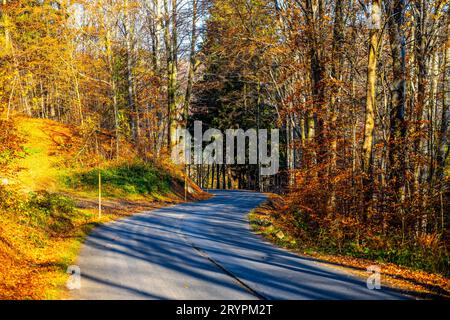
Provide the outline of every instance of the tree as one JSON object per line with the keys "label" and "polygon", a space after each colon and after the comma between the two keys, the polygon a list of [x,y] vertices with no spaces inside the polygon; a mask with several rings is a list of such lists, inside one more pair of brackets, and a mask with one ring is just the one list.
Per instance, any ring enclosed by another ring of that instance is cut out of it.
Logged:
{"label": "tree", "polygon": [[389,3],[388,13],[389,13],[388,25],[392,59],[392,68],[393,76],[391,97],[389,150],[389,158],[391,170],[390,179],[396,195],[400,200],[403,196],[404,179],[406,170],[404,157],[405,153],[406,131],[407,131],[405,119],[406,83],[406,41],[404,33],[405,9],[405,0],[394,0]]}
{"label": "tree", "polygon": [[368,212],[369,203],[372,199],[373,191],[373,140],[375,121],[377,78],[377,60],[380,37],[379,36],[381,25],[381,1],[377,0],[373,0],[371,10],[369,54],[367,68],[367,79],[365,113],[364,128],[364,136],[362,148],[362,170],[365,176],[363,179],[363,186],[366,191],[364,199],[364,217],[366,217]]}

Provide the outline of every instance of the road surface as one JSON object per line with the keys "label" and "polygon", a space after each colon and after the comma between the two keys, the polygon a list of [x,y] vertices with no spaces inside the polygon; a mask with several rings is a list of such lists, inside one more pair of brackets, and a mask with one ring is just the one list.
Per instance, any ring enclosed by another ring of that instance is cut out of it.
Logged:
{"label": "road surface", "polygon": [[307,258],[298,256],[286,250],[275,247],[250,230],[247,218],[248,212],[263,201],[265,196],[258,193],[242,191],[213,191],[215,196],[205,201],[176,205],[139,214],[98,227],[87,238],[80,252],[77,263],[81,271],[81,289],[71,291],[71,299],[223,299],[227,300],[242,299],[403,299],[408,298],[384,287],[380,290],[369,290],[364,280],[355,278]]}

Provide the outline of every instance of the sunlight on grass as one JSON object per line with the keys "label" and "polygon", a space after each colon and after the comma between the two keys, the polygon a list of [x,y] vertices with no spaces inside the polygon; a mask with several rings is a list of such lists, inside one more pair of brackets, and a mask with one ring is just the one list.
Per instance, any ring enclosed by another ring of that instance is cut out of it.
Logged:
{"label": "sunlight on grass", "polygon": [[[92,166],[92,161],[76,161],[81,145],[75,128],[49,120],[20,118],[18,133],[24,140],[21,151],[11,164],[12,168],[17,173],[7,188],[0,186],[0,278],[0,298],[15,299],[56,299],[65,298],[68,293],[65,287],[68,276],[66,272],[68,266],[75,263],[78,252],[87,234],[97,225],[111,221],[147,208],[150,203],[179,201],[183,183],[180,172],[132,159],[119,163],[115,161],[103,161],[101,171],[102,179],[103,211],[100,218],[97,207],[98,195],[98,168]],[[84,155],[92,159],[92,155]]]}

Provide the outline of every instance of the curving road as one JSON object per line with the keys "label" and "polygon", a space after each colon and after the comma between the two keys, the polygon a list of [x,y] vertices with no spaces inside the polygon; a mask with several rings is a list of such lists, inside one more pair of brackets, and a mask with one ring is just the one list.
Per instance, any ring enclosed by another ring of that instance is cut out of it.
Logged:
{"label": "curving road", "polygon": [[139,214],[98,227],[88,237],[81,250],[77,263],[81,270],[81,289],[71,291],[71,299],[223,299],[227,300],[242,299],[403,299],[408,298],[389,289],[368,290],[364,281],[324,266],[311,259],[301,257],[269,244],[250,231],[246,214],[263,201],[265,196],[258,193],[242,191],[213,191],[215,196],[208,200],[194,203],[187,203]]}

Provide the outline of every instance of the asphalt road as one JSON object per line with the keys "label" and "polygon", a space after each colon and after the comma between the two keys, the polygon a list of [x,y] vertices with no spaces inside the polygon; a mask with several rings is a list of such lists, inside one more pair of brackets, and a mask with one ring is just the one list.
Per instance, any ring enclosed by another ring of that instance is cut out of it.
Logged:
{"label": "asphalt road", "polygon": [[390,289],[368,290],[365,281],[324,266],[311,259],[300,257],[286,250],[275,247],[250,231],[246,214],[265,199],[265,195],[243,191],[213,191],[214,197],[205,201],[182,204],[139,214],[98,227],[88,237],[81,250],[77,264],[81,270],[81,289],[71,290],[71,299],[223,299],[227,300],[242,299],[403,299],[408,298]]}

